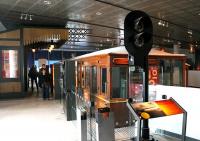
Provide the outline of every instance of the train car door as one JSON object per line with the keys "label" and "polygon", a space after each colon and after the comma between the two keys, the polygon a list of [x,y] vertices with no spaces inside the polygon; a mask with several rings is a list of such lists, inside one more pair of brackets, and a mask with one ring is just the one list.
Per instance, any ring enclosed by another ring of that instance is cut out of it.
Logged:
{"label": "train car door", "polygon": [[91,75],[90,81],[91,79],[90,83],[91,81],[91,91],[90,91],[92,95],[96,95],[97,93],[97,66],[91,66],[91,73],[90,77]]}
{"label": "train car door", "polygon": [[100,93],[103,95],[107,96],[109,94],[107,93],[108,91],[107,76],[107,68],[105,67],[101,67],[100,76]]}

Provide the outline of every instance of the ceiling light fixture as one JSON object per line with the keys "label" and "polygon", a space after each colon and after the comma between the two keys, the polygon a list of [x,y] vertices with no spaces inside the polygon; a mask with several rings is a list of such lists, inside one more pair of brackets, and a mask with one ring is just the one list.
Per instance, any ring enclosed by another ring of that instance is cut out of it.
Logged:
{"label": "ceiling light fixture", "polygon": [[161,19],[158,23],[159,26],[163,25],[162,24]]}
{"label": "ceiling light fixture", "polygon": [[42,2],[46,5],[51,5],[52,4],[51,1],[47,0],[45,0]]}
{"label": "ceiling light fixture", "polygon": [[34,49],[32,49],[32,51],[34,54],[36,50]]}
{"label": "ceiling light fixture", "polygon": [[32,18],[33,15],[29,15],[29,19],[31,22]]}
{"label": "ceiling light fixture", "polygon": [[25,13],[21,13],[20,18],[22,20],[28,20],[32,21],[33,15]]}
{"label": "ceiling light fixture", "polygon": [[194,53],[194,48],[192,44],[188,45],[191,46],[189,48],[189,52],[192,53]]}
{"label": "ceiling light fixture", "polygon": [[28,20],[27,19],[28,14],[25,14],[24,20]]}
{"label": "ceiling light fixture", "polygon": [[51,50],[54,49],[55,46],[53,45],[54,44],[50,45],[50,48]]}
{"label": "ceiling light fixture", "polygon": [[165,21],[161,20],[159,20],[158,24],[159,26],[168,27],[169,25],[169,23]]}
{"label": "ceiling light fixture", "polygon": [[22,20],[23,19],[23,15],[21,13],[20,19]]}
{"label": "ceiling light fixture", "polygon": [[51,42],[50,46],[48,50],[50,53],[55,47],[55,46],[52,39]]}
{"label": "ceiling light fixture", "polygon": [[98,11],[99,12],[96,12],[97,17],[98,16],[102,15],[102,13]]}
{"label": "ceiling light fixture", "polygon": [[192,30],[187,29],[189,30],[186,32],[190,35],[194,34],[193,33]]}

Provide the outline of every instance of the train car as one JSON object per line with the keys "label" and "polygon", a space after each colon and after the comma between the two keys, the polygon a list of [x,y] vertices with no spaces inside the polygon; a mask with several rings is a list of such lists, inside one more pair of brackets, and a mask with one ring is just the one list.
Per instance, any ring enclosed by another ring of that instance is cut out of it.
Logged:
{"label": "train car", "polygon": [[[128,58],[128,54],[125,47],[121,46],[91,53],[76,57],[65,61],[65,71],[66,91],[74,93],[77,96],[79,96],[87,102],[91,102],[94,106],[94,110],[101,109],[107,107],[114,113],[115,121],[115,127],[123,127],[128,126],[131,122],[128,109],[126,105],[126,102],[128,98],[132,97],[133,94],[128,91],[131,89],[133,89],[136,94],[143,90],[141,84],[135,85],[134,84],[134,88],[128,88],[130,87],[129,82],[129,73]],[[149,71],[150,75],[149,79],[151,84],[163,84],[167,83],[167,85],[179,85],[184,86],[186,83],[185,75],[186,71],[185,65],[186,57],[184,54],[177,54],[167,53],[156,49],[152,49],[149,55]],[[75,101],[72,103],[74,110],[78,104],[74,97],[70,99]],[[169,79],[170,83],[164,79]],[[75,111],[71,111],[71,112],[75,114]]]}

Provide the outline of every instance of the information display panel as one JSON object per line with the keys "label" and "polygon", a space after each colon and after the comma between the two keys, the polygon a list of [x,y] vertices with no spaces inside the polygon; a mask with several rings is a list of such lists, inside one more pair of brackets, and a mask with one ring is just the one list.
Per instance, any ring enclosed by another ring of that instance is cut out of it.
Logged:
{"label": "information display panel", "polygon": [[148,102],[134,103],[131,104],[132,107],[138,116],[144,119],[154,118],[168,116],[172,115],[181,114],[184,112],[182,108],[172,99],[167,99],[169,100],[164,100]]}

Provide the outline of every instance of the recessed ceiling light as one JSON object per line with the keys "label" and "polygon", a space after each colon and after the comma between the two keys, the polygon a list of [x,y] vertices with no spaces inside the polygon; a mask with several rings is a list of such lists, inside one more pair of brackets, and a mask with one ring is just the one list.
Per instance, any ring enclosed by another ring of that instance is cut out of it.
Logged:
{"label": "recessed ceiling light", "polygon": [[192,33],[192,30],[188,29],[187,33],[190,35],[192,35],[193,31]]}
{"label": "recessed ceiling light", "polygon": [[200,13],[197,14],[200,16]]}
{"label": "recessed ceiling light", "polygon": [[42,2],[46,5],[51,5],[51,1],[47,0],[45,0]]}
{"label": "recessed ceiling light", "polygon": [[96,16],[97,15],[99,16],[103,14],[100,12],[96,12]]}

